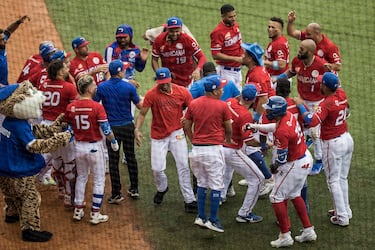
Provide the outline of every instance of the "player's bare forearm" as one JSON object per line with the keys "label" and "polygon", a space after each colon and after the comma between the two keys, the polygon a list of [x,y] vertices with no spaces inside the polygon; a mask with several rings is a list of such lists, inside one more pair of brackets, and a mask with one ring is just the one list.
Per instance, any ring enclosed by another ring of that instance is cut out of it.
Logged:
{"label": "player's bare forearm", "polygon": [[232,142],[232,125],[231,120],[229,120],[224,122],[225,132],[225,142],[231,144]]}
{"label": "player's bare forearm", "polygon": [[231,62],[237,62],[242,63],[242,57],[240,57],[230,56],[222,53],[218,53],[214,55],[213,54],[213,58],[216,60]]}
{"label": "player's bare forearm", "polygon": [[187,120],[185,119],[183,123],[183,128],[186,135],[190,141],[191,143],[192,139],[192,122],[191,120]]}
{"label": "player's bare forearm", "polygon": [[155,72],[159,67],[159,65],[158,58],[153,56],[152,59],[152,67]]}
{"label": "player's bare forearm", "polygon": [[28,21],[32,20],[26,15],[23,16],[13,23],[9,25],[6,29],[8,32],[12,33],[18,28],[20,24],[25,23],[23,22],[27,19]]}

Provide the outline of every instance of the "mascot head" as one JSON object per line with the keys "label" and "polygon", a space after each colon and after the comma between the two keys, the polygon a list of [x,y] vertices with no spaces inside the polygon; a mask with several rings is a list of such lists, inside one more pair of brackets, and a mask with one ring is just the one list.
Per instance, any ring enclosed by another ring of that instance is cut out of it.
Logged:
{"label": "mascot head", "polygon": [[17,84],[8,85],[0,88],[0,113],[6,116],[24,120],[31,119],[36,119],[41,117],[42,113],[42,105],[45,100],[45,97],[42,92],[37,90],[29,81],[24,81],[23,83]]}

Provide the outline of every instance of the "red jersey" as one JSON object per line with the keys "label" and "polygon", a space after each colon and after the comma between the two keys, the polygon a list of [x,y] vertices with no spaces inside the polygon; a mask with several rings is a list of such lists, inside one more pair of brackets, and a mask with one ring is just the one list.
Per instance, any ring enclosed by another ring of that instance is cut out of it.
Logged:
{"label": "red jersey", "polygon": [[[100,65],[102,65],[106,63],[100,53],[94,52],[89,52],[88,56],[86,60],[84,60],[76,56],[70,62],[70,73],[74,78],[77,81],[83,75],[88,73],[89,71],[94,69]],[[105,77],[105,73],[103,72],[99,72],[94,75],[94,79],[97,85],[102,82],[106,80]]]}
{"label": "red jersey", "polygon": [[194,63],[193,59],[198,60],[198,68],[202,68],[203,64],[206,62],[206,58],[198,43],[191,37],[182,31],[179,37],[176,41],[171,41],[168,37],[168,32],[163,32],[156,38],[153,44],[152,49],[152,56],[161,59],[161,63],[163,67],[167,67],[171,72],[174,76],[173,81],[174,83],[185,87],[192,83],[191,75],[194,70]]}
{"label": "red jersey", "polygon": [[[256,84],[257,90],[258,91],[257,96],[265,96],[270,97],[275,95],[275,91],[272,87],[271,80],[270,76],[264,67],[259,65],[252,68],[252,69],[248,71],[246,77],[245,84],[254,83]],[[257,106],[258,102],[258,97],[255,101],[254,106],[254,111]]]}
{"label": "red jersey", "polygon": [[265,52],[265,56],[268,61],[273,61],[278,60],[285,61],[287,66],[283,69],[277,70],[275,70],[271,68],[266,68],[267,72],[272,76],[279,75],[285,72],[289,67],[289,47],[287,38],[285,36],[281,35],[281,36],[270,42],[267,47]]}
{"label": "red jersey", "polygon": [[65,112],[67,105],[71,102],[77,98],[77,92],[76,88],[72,83],[60,80],[56,80],[52,81],[48,79],[48,80],[43,83],[40,87],[40,91],[43,91],[44,95],[45,95],[46,99],[43,104],[42,111],[43,109],[43,118],[46,120],[54,121],[60,114]]}
{"label": "red jersey", "polygon": [[[329,63],[337,63],[341,64],[341,59],[339,51],[337,46],[329,39],[323,34],[322,35],[322,40],[317,44],[316,45],[316,49],[315,54]],[[305,40],[306,38],[306,32],[302,31],[300,35],[300,40]]]}
{"label": "red jersey", "polygon": [[193,133],[192,144],[200,145],[204,144],[213,145],[223,145],[225,138],[225,130],[223,122],[230,120],[232,116],[227,104],[225,102],[215,98],[206,96],[202,96],[198,98],[193,100],[189,106],[185,115],[185,119],[193,121]]}
{"label": "red jersey", "polygon": [[334,94],[326,97],[319,105],[318,109],[314,114],[311,121],[310,126],[314,127],[320,123],[321,123],[321,140],[327,140],[332,139],[338,137],[344,133],[348,131],[346,119],[346,115],[348,103],[346,94],[342,88],[338,88]]}
{"label": "red jersey", "polygon": [[302,99],[309,101],[318,101],[324,98],[320,90],[321,82],[317,80],[319,75],[323,75],[326,71],[324,64],[324,60],[320,58],[315,56],[313,61],[311,65],[306,67],[304,64],[304,62],[296,57],[292,61],[292,66],[290,72],[297,75],[297,87],[298,93]]}
{"label": "red jersey", "polygon": [[29,80],[33,85],[35,87],[38,89],[42,88],[41,87],[41,85],[43,85],[48,78],[48,74],[47,67],[46,69],[43,65],[38,72],[36,72],[31,76],[30,76]]}
{"label": "red jersey", "polygon": [[170,135],[172,132],[182,128],[181,119],[183,115],[183,109],[189,105],[193,98],[188,90],[184,87],[172,83],[172,88],[171,93],[165,93],[160,91],[157,85],[150,89],[146,94],[143,101],[143,107],[151,108],[152,112],[151,134],[151,138],[156,139],[162,139]]}
{"label": "red jersey", "polygon": [[65,112],[65,118],[71,125],[74,132],[74,136],[77,141],[86,141],[84,142],[99,141],[103,139],[100,127],[100,122],[107,122],[107,116],[103,106],[99,103],[90,99],[82,99],[80,100],[76,100],[69,104],[68,105]]}
{"label": "red jersey", "polygon": [[[222,53],[231,56],[242,57],[243,49],[241,48],[242,38],[238,23],[237,22],[232,26],[226,26],[221,20],[218,24],[210,34],[211,46],[211,51],[212,55],[217,55],[215,54]],[[223,66],[236,67],[242,67],[241,63],[235,62],[224,62],[217,60],[216,63]]]}
{"label": "red jersey", "polygon": [[[288,108],[287,106],[287,111],[288,111],[293,114],[299,123],[302,129],[303,127],[304,129],[304,119],[299,110],[293,99],[289,97],[286,97],[285,99],[287,102]],[[308,110],[308,108],[304,103],[303,105],[305,106],[306,110]]]}
{"label": "red jersey", "polygon": [[250,122],[251,124],[253,121],[253,119],[249,111],[245,106],[241,105],[238,99],[234,98],[229,98],[226,102],[232,115],[231,120],[232,118],[232,140],[237,144],[230,144],[224,143],[224,146],[227,147],[237,149],[243,148],[242,147],[243,142],[249,141],[254,139],[254,134],[253,136],[252,130],[243,131],[242,127],[246,124]]}
{"label": "red jersey", "polygon": [[43,61],[42,56],[41,58],[40,54],[35,54],[27,59],[20,74],[18,78],[17,83],[20,83],[24,81],[29,79],[33,75],[40,71],[43,67],[42,65]]}
{"label": "red jersey", "polygon": [[274,136],[274,144],[276,147],[276,149],[288,149],[287,161],[290,162],[296,160],[300,158],[304,155],[307,148],[304,138],[304,135],[299,124],[293,114],[287,111],[285,117],[284,115],[277,124],[276,130],[273,134]]}

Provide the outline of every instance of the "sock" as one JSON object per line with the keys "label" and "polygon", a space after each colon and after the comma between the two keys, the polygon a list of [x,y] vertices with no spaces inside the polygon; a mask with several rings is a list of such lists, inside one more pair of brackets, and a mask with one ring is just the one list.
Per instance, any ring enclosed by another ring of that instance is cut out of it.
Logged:
{"label": "sock", "polygon": [[292,202],[302,223],[304,228],[312,227],[311,226],[311,225],[306,208],[306,205],[301,197],[302,196],[299,196],[292,200]]}
{"label": "sock", "polygon": [[221,191],[215,190],[211,190],[210,197],[210,221],[215,222],[218,220],[217,216],[219,208],[220,200],[220,195]]}
{"label": "sock", "polygon": [[198,216],[203,219],[206,219],[205,206],[207,190],[206,188],[200,187],[198,185],[197,189],[197,193],[198,203],[197,202],[198,208]]}
{"label": "sock", "polygon": [[290,228],[289,221],[288,212],[287,207],[286,207],[284,202],[279,202],[281,203],[272,203],[273,208],[277,219],[278,220],[281,233],[285,233],[289,232],[289,226]]}
{"label": "sock", "polygon": [[309,212],[309,206],[307,200],[307,193],[308,189],[306,188],[308,188],[307,183],[307,179],[301,191],[301,196],[305,203],[306,208],[307,212],[308,214]]}

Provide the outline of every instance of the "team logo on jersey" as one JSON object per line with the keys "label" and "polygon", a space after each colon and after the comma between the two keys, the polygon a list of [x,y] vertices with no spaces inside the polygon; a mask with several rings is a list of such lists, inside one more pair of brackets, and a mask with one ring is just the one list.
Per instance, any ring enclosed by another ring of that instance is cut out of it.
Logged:
{"label": "team logo on jersey", "polygon": [[177,49],[183,49],[183,44],[181,43],[177,43],[176,46]]}
{"label": "team logo on jersey", "polygon": [[317,77],[319,76],[319,71],[318,70],[314,70],[311,72],[311,76],[316,78]]}
{"label": "team logo on jersey", "polygon": [[324,55],[323,49],[322,51],[320,48],[317,52],[317,54],[319,57],[323,57]]}
{"label": "team logo on jersey", "polygon": [[76,107],[74,106],[71,107],[71,112],[75,113],[74,112],[76,111]]}
{"label": "team logo on jersey", "polygon": [[134,58],[136,55],[137,54],[133,51],[132,50],[129,54],[130,59],[131,58]]}
{"label": "team logo on jersey", "polygon": [[94,64],[99,64],[100,62],[99,58],[98,57],[94,57],[92,60]]}
{"label": "team logo on jersey", "polygon": [[229,40],[231,37],[231,36],[230,32],[227,32],[224,37],[225,40]]}
{"label": "team logo on jersey", "polygon": [[282,50],[277,50],[277,55],[280,57],[284,56],[284,54]]}
{"label": "team logo on jersey", "polygon": [[333,58],[335,59],[339,58],[339,55],[337,53],[333,53]]}

